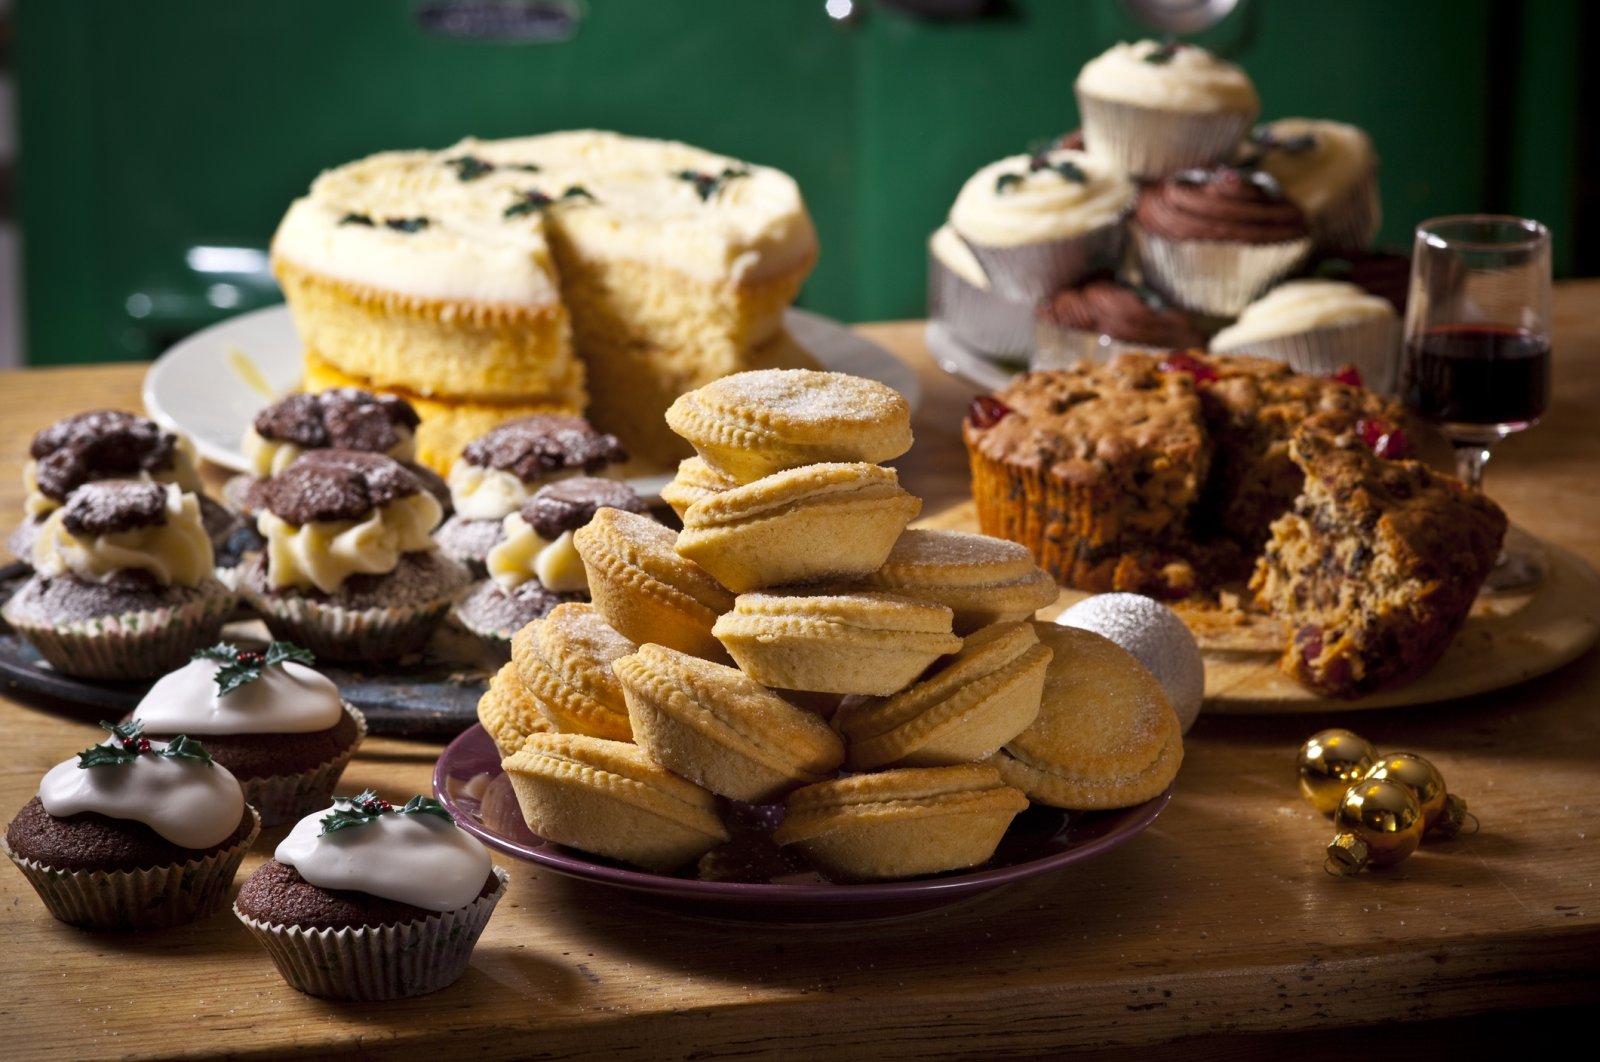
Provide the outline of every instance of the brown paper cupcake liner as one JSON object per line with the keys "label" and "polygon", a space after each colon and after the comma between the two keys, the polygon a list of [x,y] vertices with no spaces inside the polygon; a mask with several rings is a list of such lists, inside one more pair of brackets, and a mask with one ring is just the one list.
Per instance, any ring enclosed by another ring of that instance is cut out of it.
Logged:
{"label": "brown paper cupcake liner", "polygon": [[243,592],[275,637],[292,641],[325,661],[370,662],[390,659],[423,650],[451,606],[450,597],[416,606],[353,610],[303,597],[266,595],[248,588]]}
{"label": "brown paper cupcake liner", "polygon": [[1269,287],[1295,272],[1305,261],[1312,245],[1309,238],[1262,244],[1233,241],[1175,240],[1151,234],[1135,223],[1131,228],[1134,246],[1146,283],[1161,295],[1189,310],[1233,318]]}
{"label": "brown paper cupcake liner", "polygon": [[1226,349],[1218,349],[1213,353],[1244,353],[1282,361],[1298,372],[1327,377],[1345,365],[1353,365],[1359,370],[1364,387],[1382,394],[1394,394],[1397,381],[1401,324],[1396,318],[1385,317],[1339,325],[1327,326],[1296,334],[1259,340]]}
{"label": "brown paper cupcake liner", "polygon": [[1317,214],[1307,218],[1314,247],[1318,254],[1327,255],[1358,253],[1368,248],[1380,229],[1382,220],[1381,203],[1375,173],[1369,173],[1367,177],[1353,185],[1344,195]]}
{"label": "brown paper cupcake liner", "polygon": [[364,715],[346,701],[343,709],[355,720],[357,731],[355,739],[345,751],[330,761],[305,771],[290,774],[240,780],[248,803],[257,809],[263,826],[269,827],[296,821],[314,811],[328,807],[340,776],[355,754],[368,729]]}
{"label": "brown paper cupcake liner", "polygon": [[420,996],[446,988],[463,975],[476,943],[494,909],[507,890],[508,874],[497,866],[492,869],[500,884],[494,891],[461,908],[405,924],[338,929],[310,929],[252,919],[234,907],[234,913],[268,953],[279,972],[293,988],[313,996],[360,1001],[376,1001]]}
{"label": "brown paper cupcake liner", "polygon": [[1004,298],[989,290],[977,287],[946,266],[935,256],[930,254],[928,264],[928,317],[942,322],[957,339],[981,354],[1001,358],[1026,356],[1031,347],[1033,330],[1033,304]]}
{"label": "brown paper cupcake liner", "polygon": [[16,854],[0,837],[0,847],[29,881],[55,919],[87,929],[129,931],[173,927],[208,917],[224,907],[236,870],[261,830],[261,817],[251,808],[253,827],[247,836],[235,845],[185,863],[131,871],[62,870]]}
{"label": "brown paper cupcake liner", "polygon": [[1110,224],[1075,236],[1036,243],[1002,247],[986,245],[962,237],[989,279],[996,296],[1032,306],[1061,288],[1067,287],[1096,271],[1115,267],[1122,257],[1125,238],[1124,221],[1131,208]]}
{"label": "brown paper cupcake liner", "polygon": [[141,679],[160,675],[184,665],[195,650],[215,643],[237,600],[235,594],[219,583],[215,591],[181,605],[57,624],[41,623],[7,610],[4,617],[57,671],[83,679]]}
{"label": "brown paper cupcake liner", "polygon": [[1256,113],[1243,111],[1211,113],[1157,109],[1139,105],[1103,100],[1079,93],[1078,98],[1085,141],[1095,154],[1109,159],[1130,176],[1143,180],[1156,180],[1183,169],[1209,167],[1232,157],[1239,143],[1255,121]]}

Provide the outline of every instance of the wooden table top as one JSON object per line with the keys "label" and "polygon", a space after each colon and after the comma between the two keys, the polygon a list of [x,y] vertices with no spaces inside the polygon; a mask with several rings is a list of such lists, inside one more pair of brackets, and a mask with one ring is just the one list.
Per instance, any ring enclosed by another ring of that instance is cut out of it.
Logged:
{"label": "wooden table top", "polygon": [[[229,913],[180,929],[132,936],[85,933],[53,921],[19,874],[0,872],[0,1027],[19,1058],[362,1054],[564,1058],[910,1059],[1054,1056],[1076,1048],[1121,1058],[1160,1043],[1165,1057],[1256,1054],[1334,1055],[1361,1041],[1432,1049],[1514,1032],[1536,1007],[1543,1022],[1600,999],[1600,653],[1591,652],[1558,672],[1508,690],[1427,708],[1263,718],[1203,716],[1190,735],[1173,803],[1147,832],[1102,857],[900,922],[800,929],[694,920],[607,888],[572,881],[504,857],[513,879],[461,982],[429,998],[388,1004],[334,1004],[295,993]],[[1429,756],[1479,819],[1478,832],[1425,848],[1396,867],[1341,880],[1322,868],[1331,826],[1298,797],[1293,757],[1306,736],[1331,724],[1353,727],[1387,751],[1406,749]],[[1600,281],[1557,286],[1554,401],[1546,421],[1498,450],[1486,483],[1517,524],[1600,564]],[[31,433],[57,417],[92,407],[138,408],[142,365],[0,373],[0,528],[20,519],[20,468]],[[898,463],[903,481],[934,513],[967,498],[967,469],[956,427],[973,388],[938,371],[923,348],[918,322],[860,328],[914,366],[925,388],[912,453]],[[0,701],[10,752],[0,766],[0,812],[8,816],[34,793],[41,773],[99,738],[93,722],[32,705],[13,692]],[[372,785],[389,798],[427,791],[438,745],[372,738],[345,774],[340,792]],[[268,830],[241,873],[248,874],[282,833]]]}

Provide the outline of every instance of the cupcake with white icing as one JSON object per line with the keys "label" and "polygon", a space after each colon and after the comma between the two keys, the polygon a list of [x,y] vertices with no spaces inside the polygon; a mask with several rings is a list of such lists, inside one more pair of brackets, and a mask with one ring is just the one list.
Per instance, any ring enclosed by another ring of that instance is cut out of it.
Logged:
{"label": "cupcake with white icing", "polygon": [[153,677],[181,664],[195,649],[214,642],[235,601],[235,595],[214,576],[212,543],[203,525],[199,498],[176,485],[147,480],[103,480],[83,484],[46,516],[32,542],[33,575],[0,609],[0,613],[57,671],[80,678],[133,679]]}
{"label": "cupcake with white icing", "polygon": [[958,340],[984,356],[1024,358],[1031,344],[1032,306],[1029,302],[1004,298],[993,291],[986,273],[969,246],[945,223],[928,240],[928,318],[944,327]]}
{"label": "cupcake with white icing", "polygon": [[386,456],[347,450],[309,450],[250,493],[266,548],[240,573],[239,589],[276,637],[309,648],[319,659],[341,661],[391,661],[424,648],[457,594],[471,580],[466,568],[440,553],[430,535],[442,515],[441,505],[408,469]]}
{"label": "cupcake with white icing", "polygon": [[203,739],[214,760],[229,769],[243,785],[248,802],[259,811],[264,826],[276,826],[328,804],[339,776],[366,734],[365,718],[343,699],[334,683],[310,666],[315,656],[291,643],[274,642],[258,652],[222,642],[196,654],[188,664],[160,678],[131,713],[130,719],[141,723],[149,737],[160,739],[181,733]]}
{"label": "cupcake with white icing", "polygon": [[487,560],[488,578],[472,586],[453,609],[456,620],[480,639],[496,659],[510,660],[510,638],[527,623],[543,617],[563,601],[586,602],[590,597],[586,570],[573,542],[573,533],[588,523],[600,508],[616,508],[643,515],[647,510],[641,498],[623,482],[578,475],[543,486],[516,511],[503,519],[501,540],[489,550]]}
{"label": "cupcake with white icing", "polygon": [[1286,118],[1256,126],[1239,152],[1241,162],[1262,169],[1273,176],[1287,197],[1301,208],[1310,229],[1315,254],[1348,254],[1365,250],[1380,229],[1382,217],[1377,181],[1377,159],[1370,137],[1357,126],[1339,122],[1304,118]]}
{"label": "cupcake with white icing", "polygon": [[1016,155],[984,166],[965,182],[951,209],[948,222],[952,230],[970,248],[997,296],[1029,305],[1097,269],[1115,264],[1121,258],[1122,222],[1133,208],[1137,193],[1132,183],[1102,157],[1058,148],[1038,155]]}
{"label": "cupcake with white icing", "polygon": [[1245,307],[1235,323],[1213,336],[1209,348],[1212,353],[1247,353],[1284,361],[1301,374],[1330,375],[1351,364],[1359,371],[1363,385],[1382,394],[1394,392],[1401,329],[1398,316],[1389,300],[1368,293],[1354,284],[1330,280],[1307,279],[1282,283]]}
{"label": "cupcake with white icing", "polygon": [[368,790],[352,798],[335,798],[330,807],[302,818],[240,890],[233,909],[292,987],[318,997],[359,1000],[382,1000],[418,996],[445,988],[463,975],[474,947],[508,882],[506,873],[493,865],[485,846],[457,827],[438,802],[419,796],[397,807]]}
{"label": "cupcake with white icing", "polygon": [[536,415],[507,422],[466,445],[446,477],[455,513],[434,534],[445,555],[465,565],[477,575],[483,573],[488,552],[503,539],[503,522],[520,508],[542,486],[571,476],[597,476],[627,460],[628,454],[616,436],[598,431],[580,416]]}
{"label": "cupcake with white icing", "polygon": [[211,758],[202,744],[181,735],[166,743],[143,737],[140,724],[102,725],[112,732],[107,740],[51,768],[42,778],[38,792],[7,826],[4,836],[5,853],[27,878],[56,919],[95,930],[139,930],[181,925],[213,914],[223,906],[237,868],[261,827],[235,776]]}
{"label": "cupcake with white icing", "polygon": [[1261,109],[1254,85],[1243,70],[1200,47],[1189,43],[1146,40],[1117,44],[1083,66],[1074,84],[1086,141],[1095,154],[1109,159],[1115,167],[1137,179],[1154,180],[1182,169],[1206,166],[1230,158]]}

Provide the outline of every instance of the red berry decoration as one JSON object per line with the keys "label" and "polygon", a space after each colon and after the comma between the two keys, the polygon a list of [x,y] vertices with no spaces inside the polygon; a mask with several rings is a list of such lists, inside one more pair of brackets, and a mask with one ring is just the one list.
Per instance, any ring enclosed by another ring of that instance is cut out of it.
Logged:
{"label": "red berry decoration", "polygon": [[1365,444],[1380,458],[1391,459],[1403,457],[1407,451],[1408,445],[1407,439],[1402,429],[1381,420],[1360,419],[1355,426]]}
{"label": "red berry decoration", "polygon": [[993,396],[983,395],[974,398],[969,405],[967,417],[976,428],[985,429],[992,427],[1014,410]]}
{"label": "red berry decoration", "polygon": [[1197,384],[1213,381],[1219,378],[1216,370],[1208,363],[1195,355],[1180,351],[1176,351],[1167,355],[1158,366],[1161,371],[1186,373],[1194,377]]}
{"label": "red berry decoration", "polygon": [[1362,376],[1358,368],[1352,364],[1344,364],[1331,375],[1331,379],[1352,387],[1364,387]]}

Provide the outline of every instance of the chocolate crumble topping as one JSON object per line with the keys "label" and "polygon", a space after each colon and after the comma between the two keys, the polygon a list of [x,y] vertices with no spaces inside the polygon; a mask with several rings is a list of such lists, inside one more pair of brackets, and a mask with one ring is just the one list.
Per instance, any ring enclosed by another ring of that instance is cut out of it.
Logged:
{"label": "chocolate crumble topping", "polygon": [[103,480],[84,484],[70,495],[63,510],[62,524],[72,535],[80,537],[106,535],[145,527],[158,526],[166,522],[166,486],[154,482],[125,480]]}
{"label": "chocolate crumble topping", "polygon": [[74,489],[92,480],[119,478],[173,469],[178,438],[147,418],[118,410],[100,410],[76,414],[53,423],[35,435],[28,451],[36,463],[36,478],[41,492],[57,501],[64,501]]}
{"label": "chocolate crumble topping", "polygon": [[379,506],[423,491],[421,481],[403,465],[384,455],[343,449],[309,450],[276,476],[253,485],[249,493],[249,504],[256,509],[267,509],[286,522],[298,526],[314,522],[362,519]]}
{"label": "chocolate crumble topping", "polygon": [[382,453],[401,442],[400,429],[415,430],[421,420],[410,404],[402,399],[351,387],[310,394],[295,394],[263,409],[254,420],[255,431],[264,439],[291,443],[304,449],[336,448]]}
{"label": "chocolate crumble topping", "polygon": [[506,423],[470,443],[463,451],[463,458],[472,465],[510,472],[525,481],[535,480],[553,471],[576,468],[592,473],[608,464],[626,461],[628,454],[615,435],[597,432],[584,418],[556,415],[535,415]]}
{"label": "chocolate crumble topping", "polygon": [[563,533],[585,526],[600,507],[611,507],[641,514],[646,513],[646,507],[635,491],[623,482],[583,476],[562,480],[543,486],[526,501],[520,511],[521,518],[544,540],[553,540]]}

